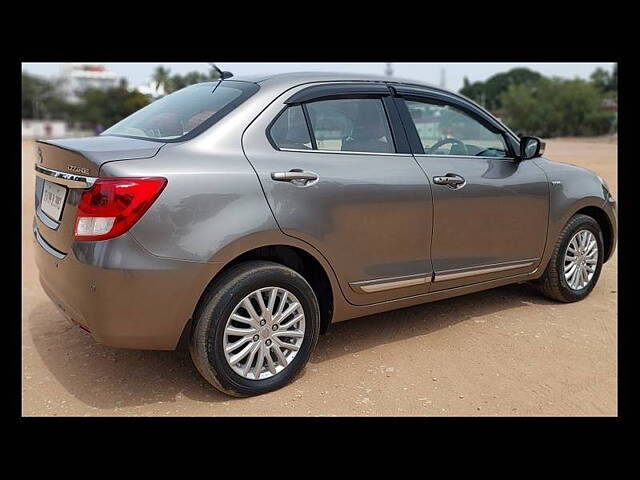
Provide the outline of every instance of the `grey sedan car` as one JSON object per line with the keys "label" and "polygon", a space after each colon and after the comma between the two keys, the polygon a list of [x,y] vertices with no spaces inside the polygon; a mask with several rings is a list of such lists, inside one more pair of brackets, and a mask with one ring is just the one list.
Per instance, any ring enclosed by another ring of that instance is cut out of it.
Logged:
{"label": "grey sedan car", "polygon": [[198,371],[215,387],[236,397],[259,394],[285,386],[303,369],[320,335],[335,322],[520,282],[533,281],[545,295],[562,302],[578,301],[589,295],[616,245],[616,205],[605,182],[591,171],[543,158],[544,143],[534,137],[519,137],[480,106],[457,94],[417,82],[370,76],[322,73],[301,73],[248,78],[234,78],[194,85],[160,99],[94,137],[38,141],[36,207],[33,229],[41,285],[67,318],[91,333],[96,341],[114,347],[171,350],[187,345]]}

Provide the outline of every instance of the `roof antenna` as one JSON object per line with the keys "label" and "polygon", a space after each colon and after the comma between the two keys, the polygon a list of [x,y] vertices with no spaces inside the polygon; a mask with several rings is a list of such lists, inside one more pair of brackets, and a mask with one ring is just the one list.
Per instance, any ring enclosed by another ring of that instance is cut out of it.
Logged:
{"label": "roof antenna", "polygon": [[214,69],[219,74],[220,78],[220,80],[224,80],[233,77],[232,73],[228,71],[223,71],[218,68],[215,64],[216,63],[209,63],[209,64],[213,70]]}

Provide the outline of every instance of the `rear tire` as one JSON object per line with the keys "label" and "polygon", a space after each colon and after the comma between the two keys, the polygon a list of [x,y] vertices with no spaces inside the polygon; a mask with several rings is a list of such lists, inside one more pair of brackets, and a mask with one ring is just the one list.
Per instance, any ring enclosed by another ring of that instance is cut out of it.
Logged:
{"label": "rear tire", "polygon": [[[216,280],[213,286],[204,296],[194,317],[194,325],[190,339],[189,350],[194,364],[202,376],[217,389],[227,394],[240,397],[257,395],[281,388],[291,382],[305,366],[318,339],[320,326],[320,314],[317,299],[309,283],[299,274],[293,270],[277,263],[264,261],[250,261],[233,267]],[[278,316],[281,301],[283,312]]]}
{"label": "rear tire", "polygon": [[[581,300],[588,296],[595,286],[600,275],[603,263],[604,245],[602,231],[597,221],[587,215],[579,214],[571,218],[560,234],[548,265],[542,277],[534,283],[545,296],[558,301],[567,303]],[[593,269],[583,280],[575,277],[571,278],[573,263],[571,250],[580,245],[579,235],[588,240],[586,243],[592,244],[591,239],[595,240],[597,249],[595,261],[593,253],[594,247],[589,250],[589,245],[579,248],[585,252],[578,255],[579,263]]]}

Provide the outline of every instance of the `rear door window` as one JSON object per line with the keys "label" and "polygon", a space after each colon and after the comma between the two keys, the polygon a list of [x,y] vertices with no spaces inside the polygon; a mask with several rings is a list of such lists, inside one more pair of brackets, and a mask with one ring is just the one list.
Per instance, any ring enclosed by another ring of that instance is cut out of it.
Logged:
{"label": "rear door window", "polygon": [[270,129],[270,135],[273,142],[278,148],[291,149],[309,150],[313,148],[307,124],[304,115],[303,109],[301,105],[296,105],[288,108],[283,112],[279,116]]}
{"label": "rear door window", "polygon": [[319,150],[382,153],[394,153],[395,149],[391,131],[382,100],[378,98],[366,98],[362,99],[344,99],[324,100],[306,104],[313,134]]}

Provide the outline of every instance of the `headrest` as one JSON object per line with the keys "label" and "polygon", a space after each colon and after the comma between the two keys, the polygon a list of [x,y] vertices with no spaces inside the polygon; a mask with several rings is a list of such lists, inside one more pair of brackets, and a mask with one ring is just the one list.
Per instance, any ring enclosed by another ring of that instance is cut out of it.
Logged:
{"label": "headrest", "polygon": [[352,132],[351,137],[355,140],[371,140],[380,138],[386,134],[382,124],[380,116],[380,111],[377,103],[371,102],[361,102],[359,105],[357,119],[355,123],[356,125]]}

